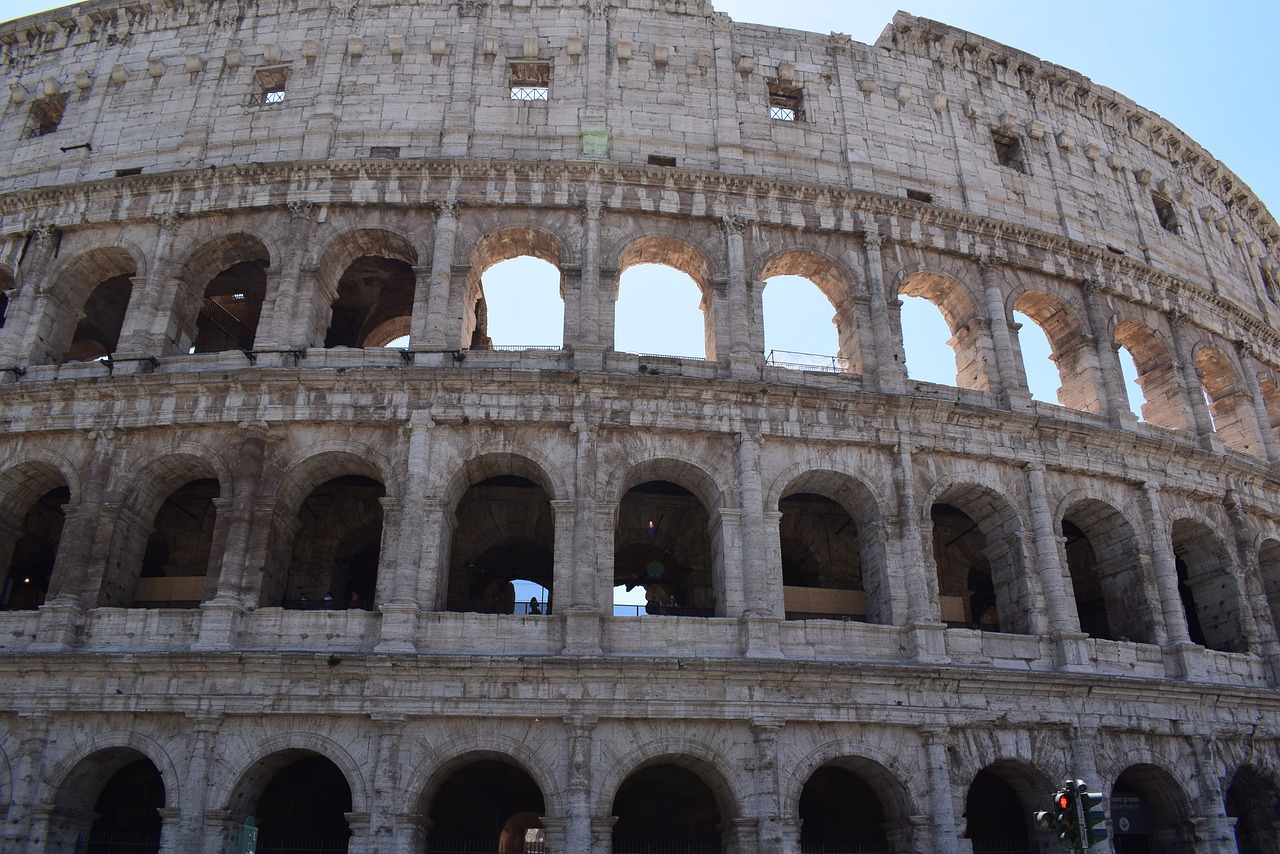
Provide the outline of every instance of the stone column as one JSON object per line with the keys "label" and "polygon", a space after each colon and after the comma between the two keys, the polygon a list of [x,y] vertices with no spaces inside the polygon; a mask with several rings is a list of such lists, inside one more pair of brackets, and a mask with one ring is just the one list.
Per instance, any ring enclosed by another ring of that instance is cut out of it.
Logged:
{"label": "stone column", "polygon": [[1188,315],[1180,309],[1168,312],[1168,319],[1177,371],[1184,394],[1184,398],[1189,406],[1196,435],[1202,446],[1209,450],[1221,451],[1220,442],[1216,437],[1213,421],[1206,402],[1200,378],[1182,326],[1188,321]]}
{"label": "stone column", "polygon": [[[552,591],[544,612],[558,614],[572,604],[575,572],[575,524],[577,516],[577,506],[575,501],[567,499],[549,501],[553,511],[554,538],[553,551],[553,574]],[[568,602],[561,599],[567,595]]]}
{"label": "stone column", "polygon": [[[902,393],[906,379],[904,354],[891,319],[886,287],[883,276],[883,261],[881,253],[883,238],[872,220],[862,233],[865,257],[865,267],[869,299],[871,351],[870,357],[864,361],[864,372],[873,388],[889,393]],[[851,265],[856,264],[856,259],[851,258]]]}
{"label": "stone column", "polygon": [[1251,342],[1242,340],[1235,342],[1247,392],[1251,400],[1266,459],[1273,467],[1280,466],[1280,454],[1272,428],[1257,373],[1255,360],[1258,352],[1257,347]]}
{"label": "stone column", "polygon": [[619,290],[619,273],[616,268],[600,266],[599,270],[598,295],[599,312],[597,317],[599,328],[597,335],[602,351],[607,352],[615,349],[616,304]]}
{"label": "stone column", "polygon": [[414,349],[433,350],[452,349],[457,343],[450,344],[448,315],[450,309],[453,278],[453,258],[458,227],[457,205],[451,201],[435,206],[436,218],[430,279],[421,329],[416,326],[417,314],[411,342]]}
{"label": "stone column", "polygon": [[1257,555],[1251,534],[1251,527],[1244,508],[1240,504],[1234,489],[1229,488],[1225,493],[1224,500],[1234,543],[1234,571],[1227,571],[1227,583],[1234,585],[1234,593],[1239,606],[1240,631],[1245,643],[1244,649],[1261,655],[1268,660],[1274,660],[1280,651],[1275,634],[1271,631],[1263,632],[1254,609],[1255,602],[1267,610],[1267,599],[1265,591],[1261,589],[1259,574],[1250,567],[1256,567]]}
{"label": "stone column", "polygon": [[191,721],[191,756],[186,777],[181,790],[184,797],[178,822],[174,828],[176,845],[172,848],[162,846],[162,851],[175,851],[181,854],[201,854],[204,839],[206,802],[209,783],[208,772],[219,722],[216,718],[202,718]]}
{"label": "stone column", "polygon": [[902,562],[903,589],[906,593],[905,607],[895,603],[892,609],[894,614],[905,613],[907,623],[911,628],[911,656],[915,661],[942,663],[946,661],[944,625],[938,617],[936,568],[931,576],[929,570],[934,563],[925,559],[919,519],[921,512],[915,490],[915,477],[911,446],[903,437],[895,450],[897,457],[893,472],[897,504],[896,520],[898,524]]}
{"label": "stone column", "polygon": [[953,788],[947,743],[950,733],[949,727],[929,725],[920,728],[925,754],[929,789],[930,809],[933,819],[931,828],[932,850],[939,852],[958,851],[959,840],[954,811]]}
{"label": "stone column", "polygon": [[1113,427],[1120,427],[1137,421],[1131,410],[1123,376],[1117,353],[1118,347],[1109,333],[1108,326],[1102,315],[1100,303],[1101,283],[1095,279],[1087,278],[1081,284],[1089,332],[1093,343],[1101,381],[1098,396],[1102,413],[1108,417]]}
{"label": "stone column", "polygon": [[572,713],[564,718],[567,732],[568,760],[568,773],[566,807],[566,819],[564,833],[566,852],[587,852],[592,850],[592,818],[590,813],[593,753],[593,735],[597,722],[596,718]]}
{"label": "stone column", "polygon": [[586,70],[583,79],[586,85],[586,107],[581,114],[580,143],[582,155],[589,159],[604,159],[608,157],[609,133],[607,122],[608,108],[608,4],[600,0],[593,0],[587,4],[588,18],[588,29],[585,49],[586,59]]}
{"label": "stone column", "polygon": [[34,843],[38,846],[44,834],[37,826],[35,810],[39,803],[41,780],[52,717],[42,713],[30,714],[20,714],[18,720],[26,731],[21,739],[17,753],[12,758],[12,787],[9,820],[0,824],[0,839],[13,841],[12,847],[6,846],[4,850],[22,851],[24,845]]}
{"label": "stone column", "polygon": [[[729,358],[731,375],[736,378],[759,378],[758,370],[761,354],[752,352],[751,332],[753,303],[750,285],[746,279],[743,231],[746,223],[740,217],[729,215],[721,217],[720,224],[725,237],[728,268],[726,311],[729,333]],[[717,355],[722,355],[722,348],[717,346]]]}
{"label": "stone column", "polygon": [[381,600],[379,606],[383,619],[379,643],[375,649],[380,652],[413,652],[421,609],[433,608],[432,599],[420,599],[421,587],[436,568],[436,564],[427,562],[433,535],[438,539],[441,516],[429,508],[432,504],[428,497],[434,421],[424,410],[411,412],[408,423],[409,436],[404,462],[404,505],[412,510],[410,523],[405,513],[398,514],[398,523],[391,533],[397,544],[393,562],[383,562],[390,577],[379,583]]}
{"label": "stone column", "polygon": [[[180,215],[170,210],[157,216],[157,239],[145,279],[135,278],[115,353],[117,357],[137,358],[145,355],[156,356],[165,354],[166,348],[164,338],[179,295],[189,286],[183,281],[169,281],[170,256],[174,239],[178,230]],[[136,367],[136,363],[124,362],[117,368],[126,371]]]}
{"label": "stone column", "polygon": [[1062,670],[1088,669],[1088,649],[1085,643],[1086,635],[1081,632],[1072,586],[1065,578],[1061,561],[1061,541],[1060,526],[1055,526],[1047,495],[1044,464],[1037,462],[1025,465],[1034,545],[1050,632],[1053,637],[1057,653],[1057,667]]}
{"label": "stone column", "polygon": [[1159,497],[1159,486],[1146,482],[1143,486],[1143,508],[1148,516],[1147,527],[1151,532],[1152,565],[1166,631],[1168,645],[1178,651],[1181,671],[1170,676],[1188,677],[1194,674],[1187,669],[1196,667],[1192,653],[1197,648],[1190,640],[1187,620],[1178,586],[1175,555],[1172,546],[1171,533],[1164,518]]}
{"label": "stone column", "polygon": [[375,763],[372,772],[373,795],[369,802],[368,850],[388,854],[420,850],[407,845],[412,836],[399,828],[400,816],[394,811],[402,798],[399,753],[399,744],[405,721],[404,717],[392,716],[373,719],[375,746]]}
{"label": "stone column", "polygon": [[1017,410],[1023,410],[1029,407],[1030,397],[1021,378],[1018,357],[1014,349],[1010,329],[1010,322],[1005,309],[1005,298],[999,275],[1000,260],[989,256],[982,256],[978,260],[984,292],[986,312],[989,320],[996,360],[995,371],[989,373],[989,381],[993,383],[992,391],[997,394],[1003,406]]}
{"label": "stone column", "polygon": [[1194,776],[1197,781],[1200,794],[1193,807],[1196,814],[1190,818],[1195,839],[1195,851],[1210,854],[1236,854],[1235,819],[1227,816],[1221,783],[1221,764],[1215,755],[1217,746],[1216,739],[1198,732],[1184,721],[1177,721],[1175,730],[1190,743],[1194,759]]}
{"label": "stone column", "polygon": [[[736,436],[738,446],[736,456],[739,494],[742,508],[740,532],[741,540],[741,559],[740,566],[743,588],[744,647],[748,657],[777,657],[781,655],[780,647],[781,589],[769,583],[770,573],[767,566],[768,553],[765,547],[763,497],[760,474],[760,436],[743,431]],[[726,574],[732,573],[732,568],[726,567]]]}
{"label": "stone column", "polygon": [[427,320],[429,312],[433,267],[429,264],[419,264],[412,267],[414,278],[414,289],[410,323],[410,330],[408,348],[412,349],[427,337]]}
{"label": "stone column", "polygon": [[576,438],[575,461],[575,476],[569,585],[561,595],[560,611],[566,617],[565,654],[599,654],[601,623],[601,569],[598,559],[597,529],[598,511],[595,499],[597,460],[597,431],[595,425],[585,421],[576,421],[569,428]]}
{"label": "stone column", "polygon": [[589,854],[612,854],[613,849],[612,842],[613,828],[617,820],[617,816],[591,816],[591,836]]}
{"label": "stone column", "polygon": [[757,821],[757,844],[759,852],[780,852],[786,836],[782,823],[782,807],[778,763],[778,741],[784,722],[771,719],[752,720],[751,729],[754,740],[755,753],[752,777],[757,788],[749,804],[750,816]]}
{"label": "stone column", "polygon": [[[302,278],[302,266],[314,223],[316,205],[308,201],[295,201],[287,204],[290,215],[285,242],[286,253],[280,262],[280,275],[268,278],[268,291],[265,295],[260,325],[254,348],[261,351],[289,349],[307,346],[307,337],[298,328],[297,312]],[[280,359],[270,358],[263,364],[280,364]]]}
{"label": "stone column", "polygon": [[[583,240],[582,255],[583,261],[579,287],[577,311],[576,337],[571,341],[566,337],[565,344],[573,348],[575,370],[600,370],[603,366],[603,352],[611,342],[604,342],[601,337],[602,290],[599,251],[599,232],[602,207],[598,200],[590,199],[582,208]],[[587,189],[589,197],[598,195],[598,188],[592,186]],[[566,303],[566,325],[570,307]]]}
{"label": "stone column", "polygon": [[717,616],[741,618],[745,607],[745,594],[742,581],[741,532],[742,510],[733,508],[722,508],[709,520],[709,535],[711,542],[714,566],[714,583],[718,601]]}
{"label": "stone column", "polygon": [[[0,368],[59,360],[62,355],[46,351],[50,328],[59,309],[66,311],[78,310],[66,306],[54,295],[58,292],[46,279],[55,260],[54,252],[61,235],[60,230],[51,225],[39,225],[29,233],[30,242],[15,271],[18,292],[8,306],[6,325],[0,329]],[[16,377],[13,372],[0,373],[0,382],[14,381]]]}

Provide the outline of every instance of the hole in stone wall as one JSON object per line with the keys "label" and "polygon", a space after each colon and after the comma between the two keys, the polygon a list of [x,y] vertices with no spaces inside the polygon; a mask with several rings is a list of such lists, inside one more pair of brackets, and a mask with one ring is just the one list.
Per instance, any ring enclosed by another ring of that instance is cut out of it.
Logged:
{"label": "hole in stone wall", "polygon": [[1164,230],[1174,234],[1179,234],[1181,230],[1179,221],[1172,201],[1158,194],[1152,193],[1152,202],[1159,223]]}
{"label": "hole in stone wall", "polygon": [[1002,166],[1020,172],[1026,172],[1026,165],[1021,140],[1016,137],[992,130],[992,138],[997,162]]}
{"label": "hole in stone wall", "polygon": [[564,323],[564,301],[562,297],[562,274],[556,266],[538,258],[526,255],[500,261],[484,271],[481,278],[486,312],[486,331],[494,349],[557,348],[562,347]]}
{"label": "hole in stone wall", "polygon": [[688,274],[662,264],[641,263],[627,268],[619,278],[619,293],[615,306],[615,350],[645,354],[707,358],[708,325],[704,316],[702,291]]}

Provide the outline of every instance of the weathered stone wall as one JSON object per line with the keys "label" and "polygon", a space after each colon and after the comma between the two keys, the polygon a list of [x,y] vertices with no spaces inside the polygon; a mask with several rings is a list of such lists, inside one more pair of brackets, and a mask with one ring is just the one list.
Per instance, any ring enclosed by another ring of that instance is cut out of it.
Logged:
{"label": "weathered stone wall", "polygon": [[[0,122],[0,279],[7,287],[0,356],[0,576],[43,598],[0,611],[0,784],[5,851],[72,851],[109,776],[133,758],[150,760],[164,784],[163,851],[226,852],[277,770],[303,754],[326,757],[351,787],[352,852],[419,852],[437,791],[459,768],[495,758],[521,769],[542,793],[549,851],[611,851],[615,795],[646,766],[687,768],[712,792],[726,852],[799,851],[802,793],[818,768],[840,766],[876,790],[890,851],[972,852],[977,830],[965,795],[985,773],[1001,779],[1026,816],[1068,775],[1134,787],[1150,800],[1156,840],[1186,851],[1234,851],[1232,824],[1276,819],[1238,808],[1247,782],[1264,802],[1277,785],[1280,580],[1280,316],[1262,278],[1275,256],[1276,224],[1227,169],[1156,117],[1072,73],[966,33],[901,15],[874,46],[732,23],[705,5],[86,5],[13,23],[0,32],[10,98]],[[621,272],[652,261],[685,270],[703,291],[707,360],[614,352],[613,302]],[[562,349],[489,350],[479,276],[494,262],[531,254],[559,267],[566,307]],[[792,272],[815,282],[835,308],[842,373],[799,371],[764,360],[761,280]],[[786,515],[793,495],[819,495],[840,508],[805,523],[824,562],[855,549],[859,580],[824,583],[830,618],[786,619],[786,537],[810,536]],[[904,371],[899,295],[927,296],[952,326],[959,388],[912,381]],[[520,549],[551,596],[544,615],[460,606],[504,550]],[[643,616],[615,616],[611,589],[667,550],[691,580]],[[1057,406],[1029,399],[1013,311],[1044,327],[1063,379]],[[350,329],[409,331],[407,349],[324,347],[340,309]],[[516,103],[509,95],[509,61],[550,62],[549,101]],[[1148,401],[1144,422],[1128,413],[1116,347],[1133,352]],[[167,534],[184,569],[158,581],[141,578],[151,543]],[[69,95],[58,129],[29,137],[33,100]],[[800,121],[769,119],[769,82],[803,91]],[[262,69],[288,68],[283,102],[250,105]],[[1020,144],[1022,170],[997,163],[993,131]],[[1179,233],[1160,227],[1152,193],[1172,203]],[[1029,850],[1052,851],[1054,840],[1030,831]]]}

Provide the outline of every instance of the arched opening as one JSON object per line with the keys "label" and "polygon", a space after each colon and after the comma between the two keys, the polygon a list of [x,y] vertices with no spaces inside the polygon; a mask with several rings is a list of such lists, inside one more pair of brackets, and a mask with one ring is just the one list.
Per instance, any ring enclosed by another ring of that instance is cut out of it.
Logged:
{"label": "arched opening", "polygon": [[1185,429],[1190,425],[1183,393],[1177,379],[1176,369],[1168,349],[1153,330],[1136,321],[1126,320],[1115,325],[1114,341],[1131,354],[1137,373],[1136,382],[1141,389],[1144,402],[1141,407],[1142,419],[1154,425],[1171,429]]}
{"label": "arched opening", "polygon": [[116,351],[131,295],[133,272],[110,277],[101,281],[93,288],[83,305],[82,316],[75,327],[70,345],[63,357],[63,361],[90,361],[111,355]]}
{"label": "arched opening", "polygon": [[809,251],[795,250],[782,253],[769,261],[759,276],[766,283],[762,294],[763,310],[763,338],[769,363],[795,369],[862,373],[858,334],[853,316],[849,313],[842,314],[836,307],[847,295],[849,288],[846,274],[826,256]]}
{"label": "arched opening", "polygon": [[677,764],[666,762],[645,767],[632,773],[620,786],[613,802],[613,814],[617,819],[613,829],[613,851],[617,854],[665,854],[670,851],[685,854],[719,854],[723,850],[720,826],[725,819],[714,792],[698,774]]}
{"label": "arched opening", "polygon": [[1258,554],[1259,569],[1267,602],[1275,631],[1280,635],[1280,540],[1274,539],[1268,539],[1262,545]]}
{"label": "arched opening", "polygon": [[861,553],[864,546],[859,528],[845,508],[829,498],[808,492],[794,492],[779,501],[784,604],[786,619],[867,619],[868,605],[863,579]]}
{"label": "arched opening", "polygon": [[1280,387],[1270,379],[1260,380],[1260,389],[1267,414],[1268,425],[1277,444],[1280,444]]}
{"label": "arched opening", "polygon": [[166,804],[166,788],[160,773],[152,761],[132,748],[110,748],[95,753],[79,762],[60,786],[56,799],[47,842],[48,850],[65,851],[84,851],[88,854],[116,854],[123,851],[132,854],[158,854],[163,820],[159,812]]}
{"label": "arched opening", "polygon": [[266,290],[268,259],[240,260],[228,266],[207,282],[197,317],[195,335],[190,349],[192,353],[204,353],[231,350],[252,350]]}
{"label": "arched opening", "polygon": [[332,303],[332,313],[324,347],[382,347],[397,338],[409,334],[416,282],[413,267],[403,259],[374,255],[365,255],[352,260],[338,279],[336,296]]}
{"label": "arched opening", "polygon": [[1251,766],[1243,766],[1237,771],[1226,793],[1225,806],[1227,815],[1235,819],[1235,838],[1238,854],[1275,854],[1280,848],[1280,791],[1273,779]]}
{"label": "arched opening", "polygon": [[972,486],[952,488],[938,498],[931,508],[933,552],[938,574],[941,619],[952,627],[967,627],[990,631],[1028,633],[1029,593],[1025,584],[1020,525],[1016,514],[1007,502],[985,489]]}
{"label": "arched opening", "polygon": [[614,350],[649,355],[716,359],[714,303],[710,290],[710,267],[706,259],[690,244],[668,237],[646,237],[633,242],[620,255],[618,289],[614,311]]}
{"label": "arched opening", "polygon": [[1065,557],[1082,631],[1094,637],[1142,643],[1156,643],[1153,610],[1144,579],[1135,530],[1121,514],[1105,502],[1087,499],[1074,503],[1064,514],[1062,525]]}
{"label": "arched opening", "polygon": [[1193,851],[1194,839],[1188,820],[1189,808],[1185,794],[1174,778],[1162,769],[1152,765],[1141,764],[1131,766],[1121,773],[1112,789],[1108,809],[1109,825],[1113,838],[1113,848],[1116,854],[1153,854],[1164,851]]}
{"label": "arched opening", "polygon": [[[885,787],[888,774],[867,760],[844,760],[826,764],[816,769],[804,785],[798,803],[798,816],[800,820],[800,849],[803,854],[889,854],[893,850],[887,830],[896,827],[900,835],[906,830],[905,823],[882,798],[887,792]],[[861,772],[870,766],[880,772],[870,779]]]}
{"label": "arched opening", "polygon": [[487,234],[479,240],[471,254],[461,341],[461,347],[473,349],[526,349],[532,347],[558,348],[562,346],[564,333],[564,278],[561,272],[561,249],[550,232],[534,227],[511,227]]}
{"label": "arched opening", "polygon": [[543,590],[537,609],[544,614],[551,612],[554,593],[554,515],[546,488],[528,477],[512,473],[492,476],[470,486],[457,504],[447,589],[446,610],[501,614],[530,614],[537,589]]}
{"label": "arched opening", "polygon": [[480,758],[451,772],[430,799],[424,811],[430,819],[425,848],[426,854],[458,854],[462,852],[492,852],[496,854],[543,854],[546,840],[541,818],[545,813],[545,802],[539,787],[525,771],[507,761]]}
{"label": "arched opening", "polygon": [[1020,295],[1014,303],[1014,319],[1020,326],[1018,338],[1029,389],[1033,398],[1085,411],[1097,413],[1101,411],[1092,349],[1076,317],[1061,300],[1047,293],[1028,290]]}
{"label": "arched opening", "polygon": [[13,546],[3,590],[0,594],[0,609],[34,609],[43,604],[47,596],[65,519],[64,506],[70,502],[70,490],[65,486],[58,486],[45,492],[27,510]]}
{"label": "arched opening", "polygon": [[644,588],[645,606],[636,606],[635,613],[689,616],[715,616],[717,604],[716,589],[712,570],[714,557],[707,510],[696,496],[683,486],[666,480],[653,480],[639,484],[628,491],[620,503],[615,537],[614,586],[630,590]]}
{"label": "arched opening", "polygon": [[1218,351],[1207,347],[1198,350],[1195,356],[1196,368],[1201,380],[1204,395],[1210,410],[1215,429],[1226,445],[1245,453],[1260,454],[1261,446],[1253,402],[1232,363]]}
{"label": "arched opening", "polygon": [[1121,346],[1116,348],[1117,357],[1120,364],[1127,404],[1129,409],[1139,422],[1144,420],[1143,409],[1146,405],[1146,399],[1138,379],[1138,372],[1133,355],[1127,348]]}
{"label": "arched opening", "polygon": [[1223,652],[1245,652],[1247,644],[1240,630],[1240,607],[1228,551],[1224,542],[1205,524],[1189,519],[1175,521],[1172,531],[1172,543],[1180,593],[1192,642]]}
{"label": "arched opening", "polygon": [[482,297],[487,325],[485,331],[494,350],[559,349],[563,343],[564,319],[563,276],[554,264],[533,256],[523,255],[496,262],[482,273]]}
{"label": "arched opening", "polygon": [[0,329],[3,329],[6,321],[10,300],[10,294],[14,288],[14,279],[7,269],[0,268]]}
{"label": "arched opening", "polygon": [[371,609],[375,599],[383,526],[382,498],[385,494],[384,484],[368,476],[344,475],[329,480],[314,488],[300,506],[290,562],[285,581],[284,608]]}
{"label": "arched opening", "polygon": [[1019,791],[1027,788],[1010,767],[1002,763],[980,770],[975,776],[967,792],[965,806],[966,831],[964,836],[970,840],[974,854],[1032,854],[1037,850],[1033,845],[1030,823],[1032,810],[1019,796]]}
{"label": "arched opening", "polygon": [[340,769],[328,758],[306,751],[291,751],[271,758],[267,765],[274,771],[250,810],[259,829],[257,854],[294,854],[301,851],[341,854],[347,851],[351,833],[346,815],[352,811],[352,795],[349,783]]}
{"label": "arched opening", "polygon": [[[988,343],[981,338],[977,312],[973,301],[963,287],[948,277],[933,272],[920,272],[908,276],[899,287],[899,298],[919,298],[915,301],[902,299],[902,334],[908,374],[911,378],[980,390],[990,389]],[[944,366],[954,360],[956,370],[953,379],[945,379],[950,373]],[[937,327],[936,316],[942,317],[946,329],[945,334]],[[943,342],[950,349],[953,359],[946,357]],[[929,304],[921,306],[919,299]]]}
{"label": "arched opening", "polygon": [[214,501],[219,495],[218,480],[206,478],[191,481],[170,493],[155,514],[151,532],[145,544],[138,581],[133,598],[133,606],[147,608],[168,607],[189,608],[197,606],[205,597],[216,513]]}

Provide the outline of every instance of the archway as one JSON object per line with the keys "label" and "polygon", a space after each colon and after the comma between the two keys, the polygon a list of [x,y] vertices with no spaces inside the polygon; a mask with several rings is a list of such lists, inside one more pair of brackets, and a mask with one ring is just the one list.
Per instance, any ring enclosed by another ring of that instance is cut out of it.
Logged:
{"label": "archway", "polygon": [[111,355],[116,351],[131,296],[133,272],[113,276],[101,281],[92,290],[83,305],[81,318],[75,326],[70,345],[63,357],[64,361],[90,361]]}
{"label": "archway", "polygon": [[461,852],[483,852],[495,854],[542,854],[545,846],[545,832],[540,818],[545,814],[545,802],[539,787],[524,770],[508,762],[497,759],[478,759],[453,770],[430,797],[424,811],[430,820],[425,849],[427,853],[454,854]]}
{"label": "archway", "polygon": [[1240,607],[1230,556],[1224,541],[1204,523],[1187,518],[1175,521],[1172,530],[1172,540],[1178,584],[1191,640],[1212,649],[1225,652],[1246,652],[1247,643],[1240,629]]}
{"label": "archway", "polygon": [[[1080,410],[1097,413],[1101,410],[1091,347],[1074,313],[1057,297],[1041,291],[1025,291],[1014,302],[1014,320],[1020,324],[1019,343],[1032,397]],[[1033,357],[1034,347],[1029,346],[1031,339],[1040,337],[1049,346],[1049,353]]]}
{"label": "archway", "polygon": [[403,260],[375,255],[365,255],[352,260],[338,279],[336,296],[332,304],[332,315],[324,343],[324,347],[381,347],[396,339],[409,334],[416,282],[416,276],[411,265]]}
{"label": "archway", "polygon": [[206,478],[191,481],[171,492],[157,511],[142,557],[139,576],[133,599],[134,607],[195,607],[205,598],[216,512],[214,502],[220,491],[218,480]]}
{"label": "archway", "polygon": [[[554,556],[555,522],[549,495],[544,487],[528,477],[514,473],[491,476],[471,485],[458,503],[450,558],[446,610],[501,614],[530,613],[533,609],[529,598],[538,597],[538,611],[549,614],[554,594]],[[539,596],[537,590],[519,582],[531,583],[544,592]],[[531,467],[521,467],[522,471],[532,474]]]}
{"label": "archway", "polygon": [[868,607],[862,569],[863,538],[861,530],[844,507],[827,497],[809,492],[793,492],[779,501],[779,534],[781,546],[784,604],[787,619],[809,619],[814,618],[867,620]]}
{"label": "archway", "polygon": [[49,591],[65,518],[64,506],[70,502],[70,490],[65,486],[58,486],[47,491],[33,502],[25,514],[13,545],[3,588],[0,592],[0,609],[32,609],[43,604]]}
{"label": "archway", "polygon": [[759,276],[766,283],[762,295],[764,352],[772,364],[804,370],[862,373],[863,369],[855,319],[850,312],[838,308],[848,297],[849,285],[846,273],[827,256],[811,251],[796,249],[774,256],[764,267]]}
{"label": "archway", "polygon": [[[192,353],[218,352],[228,350],[252,350],[266,291],[270,253],[259,238],[243,233],[236,233],[221,236],[203,245],[184,264],[183,280],[190,286],[183,289],[176,312],[182,331],[178,340]],[[201,294],[198,304],[188,295]]]}
{"label": "archway", "polygon": [[371,609],[375,598],[383,528],[383,512],[381,499],[386,494],[383,484],[368,476],[344,475],[326,481],[313,489],[299,508],[291,560],[285,581],[284,606],[288,608]]}
{"label": "archway", "polygon": [[721,826],[726,817],[711,787],[694,771],[671,762],[648,765],[630,774],[619,788],[614,798],[612,811],[617,820],[613,828],[613,853],[618,854],[665,854],[670,851],[685,854],[719,854],[723,850]]}
{"label": "archway", "polygon": [[713,573],[714,555],[707,510],[692,492],[679,484],[664,480],[653,480],[636,485],[625,494],[620,504],[615,532],[614,587],[629,590],[641,587],[645,590],[645,606],[636,606],[635,613],[689,616],[715,616],[717,607],[716,585]]}
{"label": "archway", "polygon": [[628,245],[619,256],[618,292],[614,309],[614,350],[650,355],[713,359],[717,358],[713,296],[710,283],[710,265],[704,256],[689,243],[674,238],[653,236],[639,239]]}
{"label": "archway", "polygon": [[923,326],[928,335],[920,335],[912,322],[916,314],[903,301],[902,326],[903,343],[909,376],[977,390],[989,390],[991,380],[987,366],[993,358],[989,353],[990,345],[980,337],[981,324],[977,323],[978,316],[975,304],[963,287],[947,276],[932,272],[917,272],[904,279],[898,289],[899,296],[905,298],[921,298],[940,314],[951,337],[944,342],[953,352],[956,371],[954,379],[949,383],[934,373],[922,378],[919,369],[928,364],[939,364],[945,360],[940,357],[941,342],[933,339],[935,326],[927,321],[933,312],[926,313]]}
{"label": "archway", "polygon": [[1260,573],[1274,629],[1280,635],[1280,540],[1272,538],[1264,542],[1258,552],[1258,560]]}
{"label": "archway", "polygon": [[1226,445],[1244,453],[1259,454],[1262,448],[1253,401],[1233,364],[1217,350],[1204,346],[1195,353],[1195,364],[1216,431]]}
{"label": "archway", "polygon": [[266,782],[251,811],[259,830],[257,854],[296,854],[302,850],[316,854],[343,854],[347,851],[351,832],[346,816],[352,809],[352,796],[349,783],[339,768],[330,759],[305,751],[291,751],[271,758],[269,765],[272,775]]}
{"label": "archway", "polygon": [[1236,773],[1226,793],[1225,806],[1227,815],[1235,819],[1235,837],[1239,854],[1275,854],[1280,848],[1280,789],[1273,779],[1252,766],[1243,766]]}
{"label": "archway", "polygon": [[1031,854],[1038,850],[1032,835],[1032,802],[1024,799],[1024,795],[1038,782],[1031,771],[1008,762],[1001,762],[980,770],[974,777],[966,794],[965,809],[965,837],[971,841],[973,854]]}
{"label": "archway", "polygon": [[97,751],[79,762],[63,782],[55,798],[55,807],[50,819],[48,850],[84,851],[88,854],[158,854],[163,820],[159,812],[166,804],[166,788],[160,773],[153,762],[135,749],[120,747]]}
{"label": "archway", "polygon": [[1120,774],[1111,792],[1108,813],[1114,851],[1118,854],[1155,854],[1162,851],[1193,851],[1194,838],[1189,825],[1189,805],[1183,790],[1170,774],[1155,765],[1140,764],[1129,767]]}
{"label": "archway", "polygon": [[1009,503],[988,489],[972,485],[957,485],[939,495],[931,508],[933,553],[938,575],[941,617],[948,625],[994,631],[1025,633],[1030,632],[1030,591],[1026,584],[1019,518]]}
{"label": "archway", "polygon": [[1137,371],[1136,381],[1140,388],[1145,402],[1141,405],[1142,419],[1149,423],[1172,429],[1186,429],[1189,425],[1186,404],[1168,348],[1153,330],[1137,321],[1125,320],[1115,326],[1114,341],[1129,352]]}
{"label": "archway", "polygon": [[1110,505],[1098,500],[1086,499],[1073,503],[1061,519],[1065,558],[1082,631],[1094,637],[1143,643],[1156,643],[1154,613],[1144,578],[1136,532],[1126,518]]}
{"label": "archway", "polygon": [[902,849],[910,836],[909,818],[900,807],[901,787],[883,767],[867,759],[847,758],[826,763],[813,772],[802,789],[797,806],[798,816],[801,822],[800,841],[802,854],[883,854]]}

